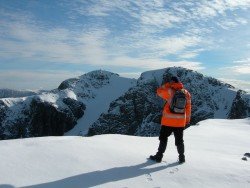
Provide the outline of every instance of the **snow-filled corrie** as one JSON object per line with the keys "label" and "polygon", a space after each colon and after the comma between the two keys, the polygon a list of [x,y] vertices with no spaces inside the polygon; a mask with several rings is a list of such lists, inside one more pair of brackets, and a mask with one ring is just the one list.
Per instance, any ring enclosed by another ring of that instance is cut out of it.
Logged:
{"label": "snow-filled corrie", "polygon": [[158,145],[158,137],[140,137],[120,135],[104,135],[89,137],[52,137],[34,138],[0,141],[0,187],[11,188],[15,187],[44,188],[53,188],[57,187],[64,188],[102,187],[106,188],[121,187],[141,187],[145,188],[158,187],[219,187],[250,187],[250,158],[246,156],[246,160],[241,160],[245,153],[250,153],[250,118],[246,119],[232,120],[215,119],[202,121],[196,126],[191,127],[185,130],[184,137],[186,149],[186,158],[187,162],[181,165],[177,164],[177,152],[174,144],[174,140],[173,136],[170,137],[168,147],[162,163],[157,163],[147,160],[148,155],[155,153]]}

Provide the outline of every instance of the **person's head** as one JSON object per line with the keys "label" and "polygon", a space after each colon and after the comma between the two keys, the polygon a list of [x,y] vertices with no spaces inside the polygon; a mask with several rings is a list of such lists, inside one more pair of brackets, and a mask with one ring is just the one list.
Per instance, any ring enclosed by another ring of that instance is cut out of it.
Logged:
{"label": "person's head", "polygon": [[170,80],[170,82],[178,83],[179,81],[179,80],[176,76],[172,76]]}

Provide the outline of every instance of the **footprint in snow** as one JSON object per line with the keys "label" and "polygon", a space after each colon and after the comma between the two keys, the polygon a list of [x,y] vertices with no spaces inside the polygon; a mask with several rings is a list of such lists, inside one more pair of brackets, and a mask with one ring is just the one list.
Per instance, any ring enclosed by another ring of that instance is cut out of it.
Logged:
{"label": "footprint in snow", "polygon": [[161,162],[167,165],[168,164],[167,161],[163,161]]}
{"label": "footprint in snow", "polygon": [[179,171],[179,169],[178,168],[174,168],[174,169],[168,172],[171,174],[173,174]]}
{"label": "footprint in snow", "polygon": [[147,174],[145,175],[147,180],[148,181],[153,181],[151,174]]}

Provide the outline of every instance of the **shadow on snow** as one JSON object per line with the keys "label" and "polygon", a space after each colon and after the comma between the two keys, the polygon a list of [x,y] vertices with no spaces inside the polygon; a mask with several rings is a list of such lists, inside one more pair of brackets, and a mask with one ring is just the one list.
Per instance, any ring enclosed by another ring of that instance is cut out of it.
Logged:
{"label": "shadow on snow", "polygon": [[118,167],[100,171],[96,171],[90,172],[75,176],[70,177],[56,181],[52,182],[45,183],[37,185],[28,186],[22,188],[56,188],[54,187],[66,188],[75,187],[73,188],[91,187],[101,185],[106,183],[119,181],[136,177],[143,175],[146,175],[155,172],[163,170],[167,168],[172,167],[178,165],[178,162],[167,165],[164,165],[152,168],[144,168],[146,167],[155,164],[154,162],[148,160],[144,163],[132,166]]}

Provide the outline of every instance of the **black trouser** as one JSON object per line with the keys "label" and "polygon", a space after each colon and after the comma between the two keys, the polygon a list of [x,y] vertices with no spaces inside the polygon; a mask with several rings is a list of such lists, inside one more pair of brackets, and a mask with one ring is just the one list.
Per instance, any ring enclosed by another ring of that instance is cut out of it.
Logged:
{"label": "black trouser", "polygon": [[175,145],[177,146],[177,150],[179,154],[180,155],[184,155],[184,144],[183,135],[184,127],[177,127],[161,126],[160,134],[159,138],[160,142],[158,150],[158,154],[161,155],[165,152],[167,144],[168,138],[172,133],[174,133],[175,139]]}

